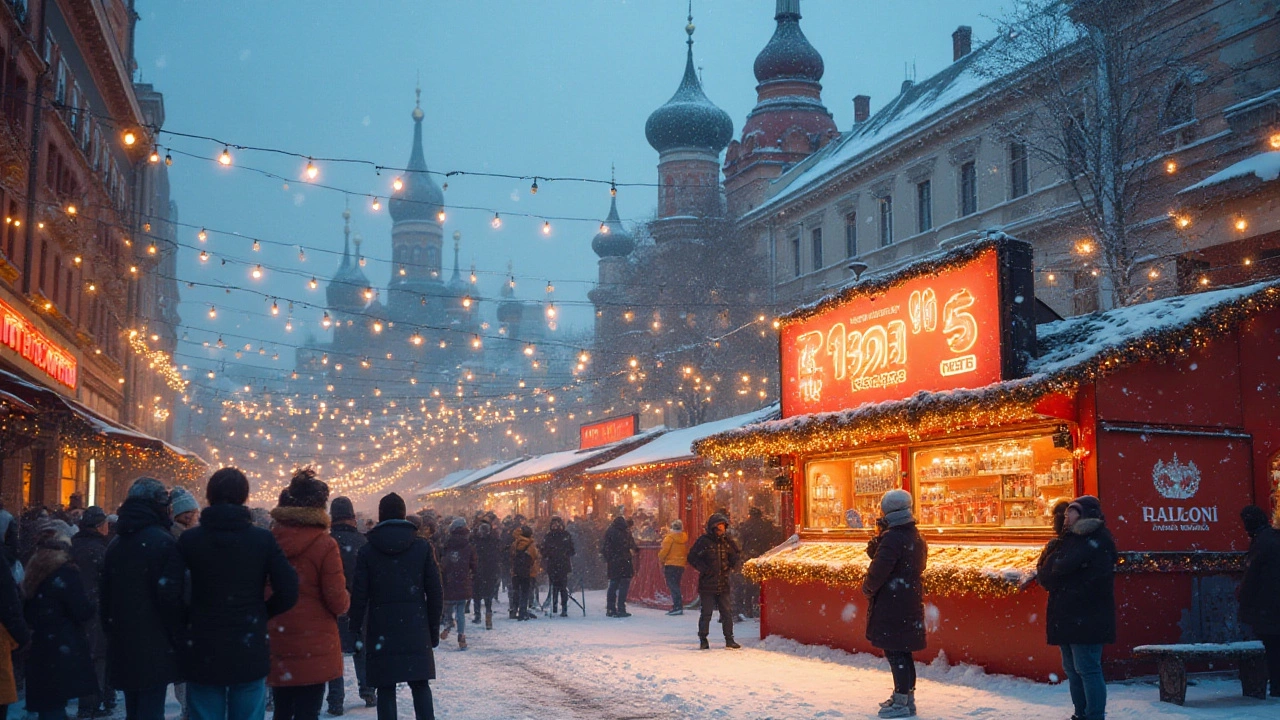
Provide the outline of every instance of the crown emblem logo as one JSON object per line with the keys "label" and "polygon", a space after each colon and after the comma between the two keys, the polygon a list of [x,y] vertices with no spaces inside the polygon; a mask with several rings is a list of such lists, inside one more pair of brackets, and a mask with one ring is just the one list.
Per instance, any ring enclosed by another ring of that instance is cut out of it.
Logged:
{"label": "crown emblem logo", "polygon": [[1198,492],[1201,481],[1201,474],[1194,462],[1180,463],[1175,453],[1171,461],[1167,463],[1161,460],[1156,462],[1152,471],[1152,479],[1155,488],[1160,495],[1169,499],[1185,500],[1191,498]]}

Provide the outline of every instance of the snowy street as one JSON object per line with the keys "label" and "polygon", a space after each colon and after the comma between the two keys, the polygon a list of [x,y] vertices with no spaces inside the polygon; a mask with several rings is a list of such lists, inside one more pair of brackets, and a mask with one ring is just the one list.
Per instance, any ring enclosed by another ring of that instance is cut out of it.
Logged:
{"label": "snowy street", "polygon": [[[438,718],[452,720],[508,718],[625,720],[727,718],[740,719],[871,718],[892,685],[886,664],[880,658],[800,645],[785,639],[757,640],[758,624],[750,621],[736,626],[740,651],[728,651],[715,638],[718,628],[713,621],[712,651],[697,651],[696,612],[669,618],[662,612],[632,605],[633,618],[620,620],[603,617],[604,592],[587,593],[588,617],[546,618],[520,623],[495,616],[494,631],[468,626],[468,651],[459,652],[453,634],[435,650],[439,679],[432,684]],[[1071,713],[1065,686],[1038,684],[1020,679],[986,675],[974,667],[921,667],[917,698],[921,718],[1015,718],[1061,720]],[[1276,718],[1280,701],[1243,698],[1236,678],[1199,681],[1188,690],[1186,707],[1159,702],[1154,681],[1109,685],[1109,718]],[[354,681],[348,672],[348,716],[362,720],[375,718],[374,710],[356,706]],[[410,705],[407,687],[401,687],[400,714],[408,717]]]}

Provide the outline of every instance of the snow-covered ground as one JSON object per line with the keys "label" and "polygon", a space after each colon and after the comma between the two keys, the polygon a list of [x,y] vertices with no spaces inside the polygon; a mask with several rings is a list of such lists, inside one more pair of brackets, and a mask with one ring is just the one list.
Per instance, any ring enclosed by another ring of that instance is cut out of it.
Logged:
{"label": "snow-covered ground", "polygon": [[[603,592],[587,593],[588,613],[518,623],[496,615],[494,631],[468,625],[468,651],[460,652],[452,634],[436,652],[439,679],[432,683],[438,718],[445,720],[689,719],[745,719],[875,718],[876,703],[889,695],[892,681],[882,658],[802,645],[779,638],[758,639],[758,624],[750,621],[736,626],[743,650],[729,651],[717,640],[718,626],[713,623],[711,651],[697,650],[696,611],[677,618],[633,605],[629,619],[605,618]],[[1046,685],[1004,676],[989,676],[973,666],[921,666],[916,701],[921,718],[1014,718],[1062,720],[1072,714],[1065,685]],[[1280,700],[1261,701],[1240,696],[1240,683],[1234,679],[1194,679],[1184,708],[1160,702],[1154,682],[1111,684],[1109,718],[1280,718]],[[372,720],[377,713],[356,706],[354,679],[348,673],[348,718]],[[401,690],[400,717],[412,717],[407,688]]]}
{"label": "snow-covered ground", "polygon": [[[697,650],[696,612],[670,618],[660,611],[633,606],[631,619],[605,618],[603,592],[587,592],[588,613],[518,623],[496,614],[493,631],[468,624],[468,651],[460,652],[453,634],[435,651],[439,679],[431,683],[440,720],[697,720],[797,720],[819,718],[875,718],[876,703],[888,696],[892,682],[886,664],[878,657],[804,645],[780,638],[758,639],[758,623],[750,621],[735,626],[743,650],[728,651],[718,639],[719,626],[713,623],[712,650]],[[978,667],[937,664],[918,666],[917,703],[921,719],[969,718],[1061,720],[1072,714],[1066,687],[983,673]],[[1194,678],[1184,707],[1160,702],[1153,680],[1110,684],[1108,718],[1227,718],[1243,720],[1280,717],[1280,701],[1243,698],[1235,678]],[[376,712],[360,703],[348,659],[346,719],[375,720]],[[408,689],[401,686],[399,711],[402,718],[413,717]],[[178,708],[171,698],[168,717],[177,717]],[[23,718],[20,707],[11,717]]]}

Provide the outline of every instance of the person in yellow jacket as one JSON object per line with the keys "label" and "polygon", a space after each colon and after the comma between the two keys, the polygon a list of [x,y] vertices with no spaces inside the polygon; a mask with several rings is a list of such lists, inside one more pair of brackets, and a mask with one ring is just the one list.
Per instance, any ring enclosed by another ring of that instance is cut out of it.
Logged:
{"label": "person in yellow jacket", "polygon": [[540,554],[534,541],[532,529],[525,524],[516,532],[511,548],[513,584],[516,595],[517,620],[525,620],[536,619],[536,615],[531,610],[533,599],[533,584],[540,571]]}
{"label": "person in yellow jacket", "polygon": [[688,547],[688,534],[684,531],[682,520],[676,519],[670,525],[670,530],[664,537],[658,554],[658,558],[663,567],[664,576],[668,586],[672,600],[672,608],[666,615],[675,616],[683,615],[683,599],[681,589],[681,583],[687,561]]}

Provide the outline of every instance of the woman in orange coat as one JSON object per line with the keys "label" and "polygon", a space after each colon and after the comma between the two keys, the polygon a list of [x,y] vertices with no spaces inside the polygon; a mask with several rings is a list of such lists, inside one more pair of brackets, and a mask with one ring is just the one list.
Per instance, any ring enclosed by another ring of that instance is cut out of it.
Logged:
{"label": "woman in orange coat", "polygon": [[281,496],[279,506],[270,513],[275,522],[272,532],[299,577],[299,599],[294,608],[270,621],[270,644],[271,666],[268,683],[274,690],[275,720],[317,720],[328,681],[343,676],[343,660],[337,618],[347,612],[350,602],[339,548],[329,532],[330,519],[325,510],[329,494],[328,486],[315,478],[314,470],[305,468],[296,472],[288,488]]}

